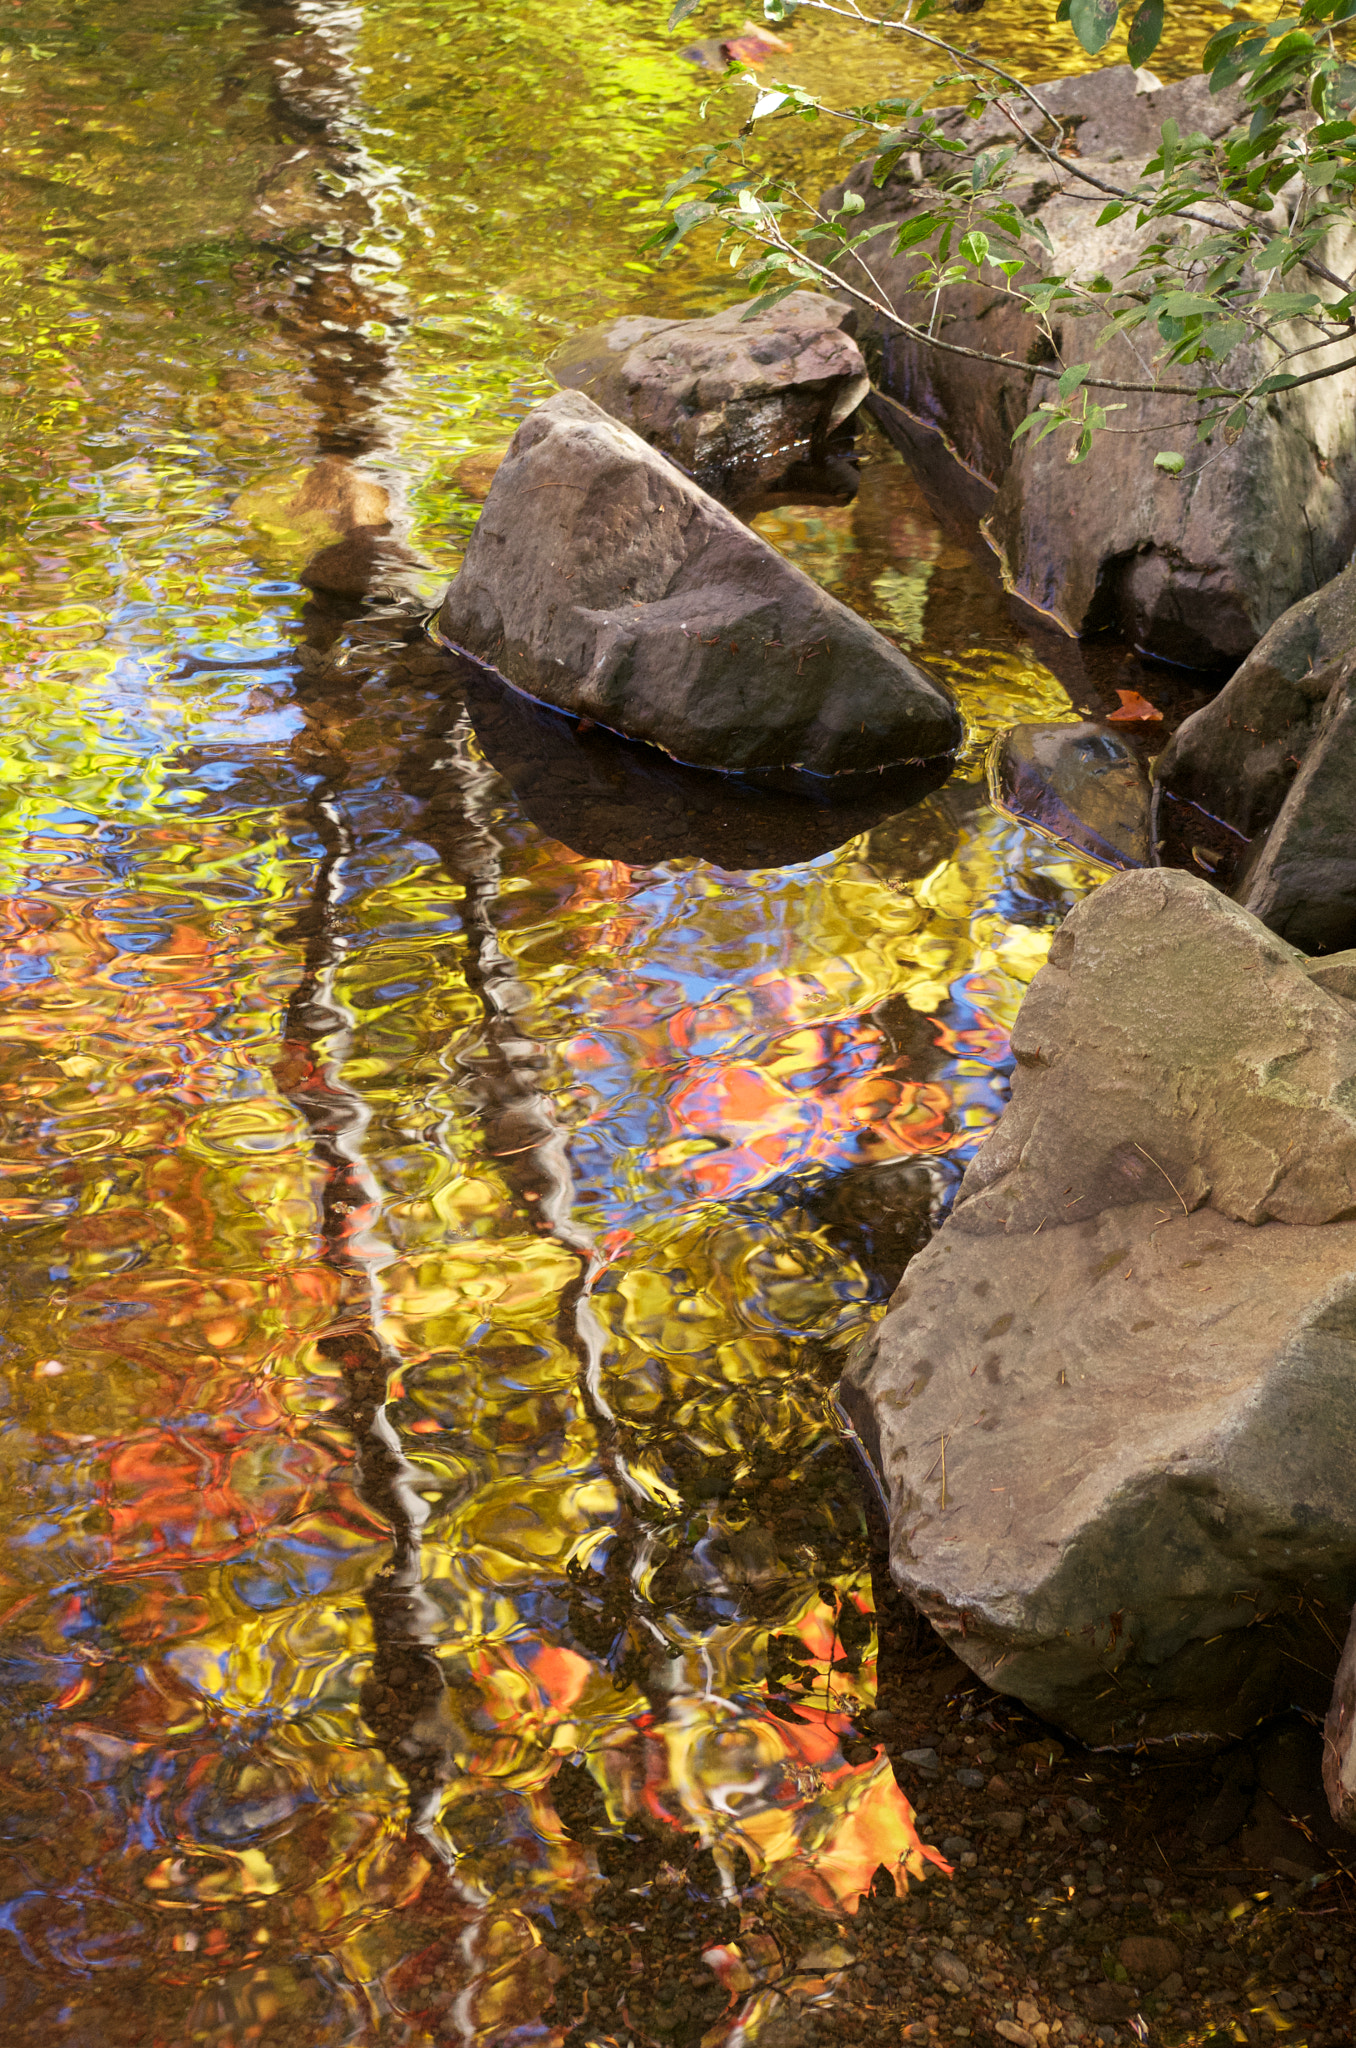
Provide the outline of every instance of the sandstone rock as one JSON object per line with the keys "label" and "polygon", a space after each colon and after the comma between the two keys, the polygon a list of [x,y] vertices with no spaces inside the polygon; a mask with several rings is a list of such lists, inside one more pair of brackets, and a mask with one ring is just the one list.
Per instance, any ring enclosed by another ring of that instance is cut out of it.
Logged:
{"label": "sandstone rock", "polygon": [[819,777],[898,765],[951,752],[960,740],[961,720],[945,691],[860,618],[831,598],[638,437],[580,393],[563,391],[528,417],[495,477],[461,569],[449,589],[436,624],[440,639],[491,666],[531,696],[662,748],[689,764],[741,771],[799,772]]}
{"label": "sandstone rock", "polygon": [[1328,694],[1318,726],[1283,803],[1262,844],[1247,863],[1233,890],[1238,898],[1263,923],[1306,952],[1319,953],[1348,947],[1356,938],[1356,661],[1355,657],[1340,669]]}
{"label": "sandstone rock", "polygon": [[[1202,667],[1236,663],[1285,609],[1346,562],[1356,533],[1356,373],[1291,391],[1231,447],[1193,448],[1178,479],[1154,470],[1153,459],[1186,401],[1126,394],[1115,435],[1099,437],[1086,461],[1070,468],[1064,435],[1012,443],[1012,433],[1046,388],[1027,366],[1004,370],[933,350],[864,308],[856,329],[878,390],[895,403],[871,401],[883,427],[908,447],[939,440],[978,484],[995,492],[986,530],[1016,593],[1076,634],[1112,625],[1151,653]],[[1083,167],[1106,179],[1130,184],[1155,147],[1163,120],[1217,137],[1238,117],[1233,95],[1212,96],[1203,77],[1142,94],[1129,67],[1114,67],[1039,88]],[[1137,229],[1133,211],[1102,227],[1090,190],[1025,146],[1017,157],[1017,204],[1040,217],[1052,242],[1049,266],[1087,279],[1121,274],[1138,258],[1152,229]],[[918,267],[917,251],[892,256],[893,229],[917,207],[916,179],[933,165],[905,158],[877,189],[868,163],[856,167],[846,184],[867,202],[854,234],[879,223],[881,233],[861,250],[895,311],[926,328],[932,300],[907,288]],[[1031,365],[1048,358],[1050,345],[1015,304],[984,284],[949,291],[940,303],[940,337]],[[978,123],[953,110],[945,123],[951,135],[976,149],[1016,139],[995,107]],[[1090,360],[1100,319],[1061,316],[1055,331],[1061,361]],[[1128,340],[1119,337],[1096,355],[1099,374],[1138,382],[1144,371]],[[1247,343],[1227,358],[1228,380],[1264,374],[1261,356]],[[1218,380],[1219,366],[1173,373],[1174,382]],[[1352,250],[1328,252],[1337,271],[1350,269]],[[820,203],[835,205],[841,186]]]}
{"label": "sandstone rock", "polygon": [[1113,1207],[1150,1201],[1193,1211],[1206,1201],[1223,1218],[1315,1224],[1356,1216],[1356,1039],[1351,1009],[1314,982],[1302,957],[1203,882],[1167,870],[1121,876],[1084,900],[1067,919],[1022,1006],[1011,1039],[1018,1066],[1009,1109],[966,1173],[950,1227],[971,1236],[1080,1222]]}
{"label": "sandstone rock", "polygon": [[1147,870],[1111,880],[1067,919],[1016,1020],[1013,1103],[968,1170],[951,1219],[909,1267],[889,1312],[846,1374],[839,1398],[872,1455],[889,1501],[893,1575],[965,1661],[990,1683],[1092,1742],[1159,1734],[1240,1735],[1333,1667],[1325,1630],[1295,1598],[1343,1619],[1356,1591],[1356,1501],[1347,1482],[1356,1432],[1356,1018],[1306,973],[1303,959],[1201,880]]}
{"label": "sandstone rock", "polygon": [[1332,1817],[1343,1827],[1356,1833],[1356,1619],[1354,1615],[1337,1670],[1331,1702],[1324,1725],[1323,1781]]}
{"label": "sandstone rock", "polygon": [[1356,569],[1353,565],[1295,604],[1279,617],[1217,696],[1181,724],[1156,764],[1156,791],[1202,807],[1250,839],[1265,831],[1278,812],[1321,718],[1338,667],[1356,651]]}
{"label": "sandstone rock", "polygon": [[1346,948],[1356,937],[1356,826],[1352,825],[1356,777],[1356,570],[1348,570],[1281,617],[1218,697],[1185,721],[1157,764],[1153,832],[1160,858],[1185,866],[1202,851],[1191,843],[1205,819],[1222,820],[1234,835],[1219,861],[1204,861],[1215,879],[1272,929],[1309,952]]}
{"label": "sandstone rock", "polygon": [[1017,725],[998,737],[991,749],[988,774],[991,799],[1006,814],[1037,827],[1061,843],[1116,868],[1143,867],[1149,862],[1149,782],[1133,750],[1116,734],[1098,721],[1065,725]]}
{"label": "sandstone rock", "polygon": [[1349,1002],[1356,1002],[1356,950],[1345,950],[1308,963],[1307,969],[1310,979],[1323,989]]}
{"label": "sandstone rock", "polygon": [[824,460],[829,435],[853,414],[870,387],[862,357],[850,331],[854,316],[847,305],[811,291],[795,291],[771,309],[745,321],[746,301],[707,318],[676,320],[627,316],[577,336],[548,365],[559,384],[582,392],[670,458],[714,496],[731,501],[780,478],[797,460]]}

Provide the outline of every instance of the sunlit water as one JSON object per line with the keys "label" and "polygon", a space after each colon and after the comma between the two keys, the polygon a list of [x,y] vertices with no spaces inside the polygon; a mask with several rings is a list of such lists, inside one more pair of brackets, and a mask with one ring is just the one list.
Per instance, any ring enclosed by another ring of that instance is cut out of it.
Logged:
{"label": "sunlit water", "polygon": [[[4,1290],[2,2035],[18,2043],[755,2042],[791,1987],[832,2009],[834,1967],[766,1931],[851,1907],[882,1862],[904,1888],[935,1862],[864,1723],[876,1697],[870,1561],[859,1484],[827,1403],[838,1370],[1005,1097],[1008,1025],[1058,920],[1095,877],[987,807],[979,767],[987,731],[1087,703],[1078,651],[1037,644],[881,443],[854,507],[768,512],[766,536],[949,677],[973,723],[957,775],[904,812],[816,813],[628,763],[624,751],[474,694],[380,609],[354,623],[307,600],[286,545],[230,515],[239,492],[330,451],[360,453],[406,490],[436,592],[476,513],[459,471],[550,387],[542,362],[569,329],[617,308],[705,308],[731,295],[708,250],[653,274],[630,208],[699,141],[705,91],[642,0],[547,7],[76,0],[6,8],[0,57],[5,675],[1,876]],[[879,76],[870,44],[806,21],[787,75],[850,95]],[[1071,57],[1044,19],[984,20],[992,46],[1049,71]],[[631,1927],[632,1991],[588,1988],[612,1923]]]}

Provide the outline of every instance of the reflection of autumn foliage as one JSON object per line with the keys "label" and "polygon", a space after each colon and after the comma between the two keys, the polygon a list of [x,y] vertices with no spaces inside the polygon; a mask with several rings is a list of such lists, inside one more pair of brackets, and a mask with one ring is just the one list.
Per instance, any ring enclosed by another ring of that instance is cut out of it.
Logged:
{"label": "reflection of autumn foliage", "polygon": [[486,1742],[464,1761],[473,1775],[491,1775],[526,1791],[545,1790],[564,1750],[577,1750],[587,1730],[590,1768],[602,1784],[614,1822],[642,1812],[655,1822],[695,1830],[726,1870],[741,1848],[754,1869],[828,1910],[854,1910],[881,1865],[903,1886],[946,1863],[916,1832],[912,1807],[898,1789],[886,1757],[849,1764],[840,1745],[852,1735],[851,1704],[862,1690],[874,1694],[874,1654],[848,1674],[830,1611],[815,1598],[799,1614],[793,1626],[807,1653],[813,1683],[791,1712],[771,1713],[757,1696],[744,1707],[710,1694],[681,1692],[661,1714],[609,1698],[595,1665],[566,1647],[522,1637],[475,1654],[472,1663],[489,1723]]}
{"label": "reflection of autumn foliage", "polygon": [[648,1154],[650,1168],[681,1168],[695,1195],[722,1199],[797,1167],[843,1161],[869,1144],[875,1155],[943,1152],[959,1141],[948,1126],[951,1099],[939,1083],[911,1078],[882,1028],[868,1015],[822,1016],[832,999],[818,979],[765,973],[751,978],[733,999],[714,998],[661,1014],[640,990],[621,988],[593,1030],[577,1035],[565,1052],[582,1073],[597,1072],[616,1057],[603,1032],[624,1031],[639,1065],[676,1078],[664,1098],[671,1137]]}

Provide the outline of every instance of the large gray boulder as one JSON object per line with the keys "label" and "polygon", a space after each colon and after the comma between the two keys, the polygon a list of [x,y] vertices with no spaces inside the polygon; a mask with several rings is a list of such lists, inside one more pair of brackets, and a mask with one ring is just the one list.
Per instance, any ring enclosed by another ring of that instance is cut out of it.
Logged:
{"label": "large gray boulder", "polygon": [[[1356,536],[1356,372],[1276,397],[1234,445],[1195,446],[1179,427],[1187,400],[1130,395],[1085,462],[1070,467],[1066,434],[1012,442],[1013,431],[1049,387],[1026,366],[1053,359],[1049,342],[1010,297],[980,283],[946,292],[936,330],[942,339],[1013,358],[1011,371],[944,354],[903,334],[882,315],[861,310],[856,331],[884,400],[871,403],[884,428],[908,446],[936,438],[993,498],[985,529],[1014,591],[1076,635],[1112,626],[1151,654],[1206,668],[1237,663],[1284,610],[1343,566]],[[1214,138],[1226,131],[1239,113],[1234,95],[1213,96],[1200,76],[1146,94],[1123,65],[1039,88],[1066,136],[1066,156],[1102,179],[1131,185],[1155,148],[1164,119]],[[1159,226],[1137,229],[1134,210],[1098,227],[1103,197],[1025,146],[1014,160],[1017,204],[1043,221],[1053,249],[1043,264],[1086,280],[1123,275]],[[904,158],[878,189],[871,184],[871,162],[856,167],[846,184],[866,202],[852,229],[880,228],[861,251],[894,309],[917,326],[929,325],[932,298],[907,288],[919,265],[917,250],[891,255],[895,228],[919,207],[919,179],[941,164]],[[1142,382],[1142,354],[1123,336],[1093,356],[1100,318],[1061,314],[1054,325],[1059,361],[1095,360],[1099,376]],[[995,108],[977,123],[955,110],[944,124],[971,152],[1018,140]],[[1228,381],[1250,382],[1271,367],[1248,342],[1223,365]],[[1178,478],[1153,468],[1158,449],[1187,446],[1186,469]],[[1173,371],[1173,382],[1220,382],[1219,364]],[[1356,249],[1332,248],[1327,260],[1345,274]],[[1031,254],[1026,278],[1041,265]],[[836,204],[841,186],[820,203]]]}
{"label": "large gray boulder", "polygon": [[1310,977],[1305,959],[1199,878],[1147,869],[1111,880],[1068,917],[1016,1020],[1013,1103],[966,1173],[951,1220],[909,1267],[887,1315],[844,1378],[840,1398],[876,1466],[889,1505],[893,1574],[964,1659],[990,1683],[1092,1742],[1178,1734],[1235,1735],[1291,1701],[1324,1707],[1356,1576],[1356,1007]]}
{"label": "large gray boulder", "polygon": [[870,388],[862,356],[850,332],[855,319],[848,305],[811,291],[795,291],[773,307],[747,319],[748,300],[705,318],[680,320],[627,316],[575,336],[548,365],[560,386],[580,390],[668,456],[713,495],[731,502],[780,479],[796,461],[824,461],[829,435],[852,415]]}
{"label": "large gray boulder", "polygon": [[819,588],[639,437],[577,392],[562,392],[537,409],[521,427],[496,475],[464,561],[437,616],[438,637],[490,666],[529,695],[630,737],[652,742],[688,764],[744,772],[797,770],[820,778],[943,756],[959,744],[962,721],[947,693],[865,622]]}

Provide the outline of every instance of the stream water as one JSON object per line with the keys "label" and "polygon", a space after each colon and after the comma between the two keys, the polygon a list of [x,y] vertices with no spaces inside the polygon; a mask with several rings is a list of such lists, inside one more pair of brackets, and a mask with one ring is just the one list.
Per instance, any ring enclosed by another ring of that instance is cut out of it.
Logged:
{"label": "stream water", "polygon": [[[5,1225],[0,1524],[0,2031],[8,2043],[255,2044],[772,2041],[788,1973],[832,2011],[833,1951],[786,1953],[785,1928],[845,1912],[882,1863],[903,1889],[934,1863],[866,1721],[877,1699],[872,1557],[860,1485],[827,1403],[835,1376],[1005,1099],[1008,1024],[1061,916],[1098,876],[988,807],[981,742],[1002,723],[1102,704],[1122,653],[1061,644],[1014,614],[983,554],[945,526],[882,441],[851,508],[778,507],[765,535],[949,678],[972,725],[961,765],[911,806],[834,812],[689,776],[457,678],[414,639],[409,611],[308,598],[293,538],[232,514],[238,495],[331,453],[359,455],[405,492],[435,594],[476,516],[475,464],[550,386],[543,362],[567,331],[616,310],[713,308],[733,289],[708,250],[653,271],[633,211],[699,140],[706,92],[645,0],[352,0],[7,0],[0,23],[3,742],[0,746],[0,1211]],[[918,64],[839,25],[797,20],[785,74],[848,96]],[[1047,75],[1076,54],[1040,6],[984,14],[986,46]],[[624,1922],[638,1957],[626,1996],[587,1988]],[[1186,69],[1205,15],[1179,7],[1162,71]]]}

